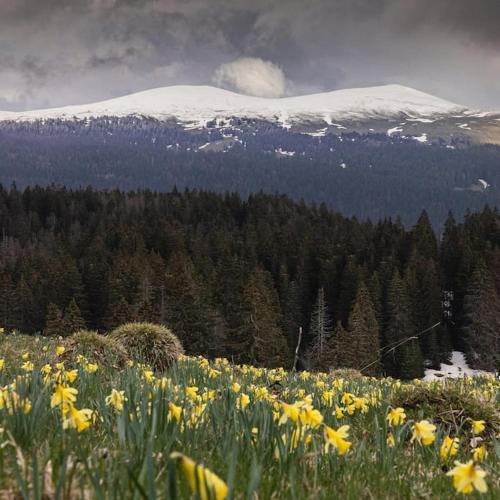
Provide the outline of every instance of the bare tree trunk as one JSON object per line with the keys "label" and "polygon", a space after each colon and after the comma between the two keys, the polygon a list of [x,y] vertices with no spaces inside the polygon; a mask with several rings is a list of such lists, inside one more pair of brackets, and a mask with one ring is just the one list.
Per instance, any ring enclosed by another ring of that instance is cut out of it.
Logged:
{"label": "bare tree trunk", "polygon": [[292,371],[294,372],[296,371],[296,367],[298,360],[299,356],[299,352],[302,336],[302,327],[299,327],[299,332],[297,345],[295,350],[294,361]]}

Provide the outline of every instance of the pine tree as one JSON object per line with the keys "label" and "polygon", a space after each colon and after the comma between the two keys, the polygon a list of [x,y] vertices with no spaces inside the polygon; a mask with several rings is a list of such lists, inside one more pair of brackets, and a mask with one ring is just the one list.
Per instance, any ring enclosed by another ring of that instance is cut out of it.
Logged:
{"label": "pine tree", "polygon": [[379,328],[373,304],[368,290],[362,282],[359,286],[357,295],[349,317],[348,326],[348,333],[350,341],[344,348],[348,350],[345,354],[346,360],[349,360],[350,366],[346,364],[345,367],[361,370],[365,374],[374,376],[380,374],[380,347]]}
{"label": "pine tree", "polygon": [[500,298],[497,292],[490,272],[484,262],[480,262],[476,267],[472,275],[464,300],[464,323],[463,330],[467,360],[470,365],[475,368],[490,371],[500,371]]}
{"label": "pine tree", "polygon": [[74,298],[73,298],[66,309],[64,315],[63,326],[64,324],[63,336],[68,336],[78,331],[86,328],[86,325],[81,313],[80,309],[77,304]]}
{"label": "pine tree", "polygon": [[64,324],[62,313],[58,306],[52,303],[50,303],[47,308],[46,321],[44,330],[44,334],[48,336],[61,336],[65,333],[65,329]]}

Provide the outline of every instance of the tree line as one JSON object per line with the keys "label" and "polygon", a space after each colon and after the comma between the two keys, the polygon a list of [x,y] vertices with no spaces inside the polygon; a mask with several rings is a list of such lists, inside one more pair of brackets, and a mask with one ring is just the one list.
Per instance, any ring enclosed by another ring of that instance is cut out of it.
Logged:
{"label": "tree line", "polygon": [[398,220],[384,219],[375,223],[341,216],[322,205],[309,205],[281,196],[258,193],[243,199],[236,193],[219,194],[197,190],[178,192],[72,190],[58,187],[0,188],[0,326],[30,334],[65,335],[84,327],[104,332],[130,320],[151,321],[168,325],[178,335],[188,353],[228,357],[237,363],[291,367],[300,329],[299,364],[308,369],[356,368],[370,375],[389,375],[405,379],[423,376],[425,367],[437,367],[448,360],[452,349],[464,350],[472,367],[498,371],[500,354],[500,215],[486,206],[481,213],[469,214],[458,224],[450,213],[438,240],[425,210],[412,228],[407,228]]}

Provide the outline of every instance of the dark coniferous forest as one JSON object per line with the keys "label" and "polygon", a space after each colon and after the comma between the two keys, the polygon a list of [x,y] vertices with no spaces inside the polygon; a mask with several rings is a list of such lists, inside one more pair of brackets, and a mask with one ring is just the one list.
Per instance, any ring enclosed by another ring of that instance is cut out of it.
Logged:
{"label": "dark coniferous forest", "polygon": [[[246,197],[252,192],[285,193],[294,199],[326,204],[330,208],[347,216],[377,219],[399,216],[404,224],[413,225],[425,208],[433,225],[440,233],[449,210],[453,210],[457,220],[461,220],[467,210],[477,211],[487,204],[500,206],[500,147],[491,145],[472,145],[457,139],[447,141],[436,139],[422,145],[411,137],[389,136],[385,133],[346,133],[316,137],[291,131],[271,123],[235,119],[223,125],[212,123],[206,129],[188,130],[174,123],[130,117],[71,121],[51,120],[30,123],[0,122],[0,182],[9,187],[13,182],[19,187],[56,184],[74,188],[90,186],[101,189],[150,189],[167,192],[173,189],[195,188],[218,192],[235,191]],[[489,186],[483,190],[479,178]]]}
{"label": "dark coniferous forest", "polygon": [[412,228],[404,227],[397,219],[366,223],[331,212],[325,205],[313,206],[278,195],[254,194],[243,200],[240,195],[193,191],[163,193],[78,190],[52,187],[19,189],[0,187],[0,324],[10,330],[63,336],[84,327],[104,332],[129,320],[147,320],[169,325],[180,338],[188,353],[228,357],[238,363],[291,367],[300,327],[303,331],[299,364],[310,369],[355,368],[372,375],[385,374],[407,379],[422,376],[425,366],[439,367],[454,348],[464,350],[472,367],[488,370],[500,369],[500,216],[488,207],[458,223],[451,214],[443,222],[442,238],[438,241],[425,210]]}

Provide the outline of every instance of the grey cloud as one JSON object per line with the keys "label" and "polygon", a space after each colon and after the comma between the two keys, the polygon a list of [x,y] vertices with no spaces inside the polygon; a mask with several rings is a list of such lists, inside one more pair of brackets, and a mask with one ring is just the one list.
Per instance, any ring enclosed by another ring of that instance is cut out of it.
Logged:
{"label": "grey cloud", "polygon": [[11,109],[60,105],[102,99],[151,87],[183,83],[210,84],[217,67],[242,58],[259,58],[273,63],[283,69],[288,82],[288,92],[303,93],[352,86],[372,85],[395,82],[413,86],[465,104],[500,108],[500,88],[490,82],[500,82],[500,1],[496,0],[255,0],[43,0],[0,0],[0,108]]}

